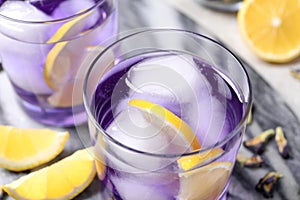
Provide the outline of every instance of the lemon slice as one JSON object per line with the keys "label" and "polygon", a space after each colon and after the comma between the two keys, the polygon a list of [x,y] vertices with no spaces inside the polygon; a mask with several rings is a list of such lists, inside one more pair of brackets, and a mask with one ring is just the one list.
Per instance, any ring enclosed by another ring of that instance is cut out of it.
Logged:
{"label": "lemon slice", "polygon": [[76,71],[80,64],[81,63],[84,52],[85,49],[93,39],[93,37],[85,36],[80,37],[69,41],[59,42],[60,41],[66,40],[75,35],[80,33],[83,29],[91,13],[86,13],[81,16],[76,18],[60,27],[58,30],[48,42],[49,43],[58,42],[49,52],[46,58],[44,69],[44,78],[49,87],[56,91],[73,76],[72,72]]}
{"label": "lemon slice", "polygon": [[7,193],[12,197],[16,199],[54,199],[59,200],[72,199],[80,193],[86,188],[87,188],[94,178],[96,173],[93,156],[90,149],[82,149],[84,150],[79,150],[70,156],[50,166],[37,171],[31,173],[22,177],[11,183],[3,186],[3,190]]}
{"label": "lemon slice", "polygon": [[[84,77],[91,64],[96,57],[98,55],[103,51],[104,47],[100,46],[91,46],[87,48],[86,47],[85,54],[83,60],[78,68],[78,69],[75,70],[69,75],[73,77],[68,80],[68,81],[64,83],[60,83],[60,87],[53,95],[49,96],[47,100],[50,105],[57,107],[68,107],[78,105],[82,103],[83,103],[82,92],[83,85],[84,81]],[[74,91],[75,89],[79,91]]]}
{"label": "lemon slice", "polygon": [[185,172],[179,174],[180,182],[180,186],[179,195],[176,197],[180,200],[184,200],[186,199],[193,200],[206,200],[217,199],[224,189],[229,178],[232,168],[232,162],[215,162],[191,171]]}
{"label": "lemon slice", "polygon": [[181,169],[188,170],[198,165],[199,164],[203,164],[213,160],[214,159],[218,157],[225,152],[224,151],[224,150],[220,148],[214,148],[207,152],[203,152],[198,154],[188,156],[184,156],[178,159],[178,161],[177,161]]}
{"label": "lemon slice", "polygon": [[145,100],[135,99],[134,100],[130,100],[128,104],[130,105],[146,111],[157,116],[166,120],[166,122],[176,128],[189,143],[193,151],[201,148],[201,145],[197,137],[193,131],[189,126],[189,125],[182,120],[170,111],[163,107],[159,105]]}
{"label": "lemon slice", "polygon": [[52,130],[46,129],[25,129],[8,126],[0,126],[0,166],[12,171],[21,171],[31,169],[47,162],[53,159],[60,153],[61,153],[67,140],[68,140],[69,134],[68,132],[60,132]]}
{"label": "lemon slice", "polygon": [[242,37],[246,43],[253,51],[256,54],[261,58],[267,61],[280,63],[290,61],[300,55],[300,22],[300,5],[299,0],[245,0],[238,13],[238,23],[240,32]]}
{"label": "lemon slice", "polygon": [[90,12],[88,12],[62,25],[58,30],[48,41],[48,43],[53,43],[64,40],[67,40],[77,34],[80,33],[86,24],[87,21],[92,13]]}

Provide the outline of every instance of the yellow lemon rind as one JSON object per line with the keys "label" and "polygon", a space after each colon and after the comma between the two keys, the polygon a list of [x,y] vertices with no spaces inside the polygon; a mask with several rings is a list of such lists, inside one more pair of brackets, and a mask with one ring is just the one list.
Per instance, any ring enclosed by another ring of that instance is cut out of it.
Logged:
{"label": "yellow lemon rind", "polygon": [[180,158],[177,160],[178,166],[182,169],[186,171],[191,169],[200,164],[205,164],[217,158],[223,154],[224,152],[224,150],[220,148],[214,148],[210,150],[210,151],[188,156],[184,156]]}
{"label": "yellow lemon rind", "polygon": [[65,35],[69,33],[72,28],[78,23],[79,23],[87,17],[93,13],[89,12],[88,12],[62,25],[58,30],[47,42],[47,43],[51,43],[58,42],[60,40],[62,40]]}
{"label": "yellow lemon rind", "polygon": [[[52,78],[52,74],[54,70],[54,64],[62,50],[65,48],[68,43],[69,42],[60,42],[53,47],[48,54],[48,55],[46,58],[44,69],[44,79],[46,83],[51,89],[55,90],[55,91],[59,89],[59,85],[58,87],[55,83],[54,84]],[[64,60],[65,63],[62,64],[64,68],[68,67],[67,71],[68,70],[70,70],[70,63],[71,61],[66,58]]]}
{"label": "yellow lemon rind", "polygon": [[231,170],[233,165],[232,164],[231,162],[225,161],[216,161],[214,162],[213,162],[209,164],[199,168],[191,171],[187,171],[182,173],[179,173],[179,177],[187,177],[191,175],[199,172],[200,171],[211,171],[215,169],[221,169],[219,168],[226,170],[226,171],[230,171]]}

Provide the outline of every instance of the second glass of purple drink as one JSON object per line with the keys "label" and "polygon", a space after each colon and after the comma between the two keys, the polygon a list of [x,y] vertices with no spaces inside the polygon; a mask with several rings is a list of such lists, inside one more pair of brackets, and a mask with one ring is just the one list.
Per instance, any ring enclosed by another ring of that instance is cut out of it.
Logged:
{"label": "second glass of purple drink", "polygon": [[[226,199],[226,192],[245,128],[252,101],[250,84],[248,76],[244,68],[235,55],[219,43],[205,36],[184,30],[164,29],[153,29],[140,31],[122,38],[105,49],[94,61],[87,74],[84,85],[84,101],[89,120],[89,126],[92,144],[94,146],[98,176],[103,182],[104,188],[99,192],[106,198],[133,200],[138,199],[148,200],[152,199],[161,200],[178,199],[201,200]],[[119,51],[117,56],[112,52]]]}
{"label": "second glass of purple drink", "polygon": [[[28,115],[37,121],[48,125],[61,126],[73,126],[75,122],[73,117],[76,117],[76,124],[84,123],[86,119],[81,93],[75,94],[73,92],[75,85],[82,88],[84,76],[84,71],[82,66],[87,66],[94,55],[96,55],[101,52],[112,36],[117,34],[118,27],[116,14],[117,10],[117,0],[29,0],[23,1],[15,0],[7,1],[0,1],[0,54],[3,67],[9,78],[17,94],[20,103]],[[80,74],[78,72],[79,68],[82,70]]]}

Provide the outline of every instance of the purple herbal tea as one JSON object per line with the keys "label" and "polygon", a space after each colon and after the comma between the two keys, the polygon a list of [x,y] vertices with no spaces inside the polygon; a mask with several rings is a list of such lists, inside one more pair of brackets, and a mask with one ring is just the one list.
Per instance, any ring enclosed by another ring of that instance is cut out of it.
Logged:
{"label": "purple herbal tea", "polygon": [[[241,140],[242,131],[233,137],[229,137],[241,121],[245,113],[246,105],[241,101],[244,97],[234,82],[219,69],[200,58],[179,51],[158,51],[145,53],[124,59],[117,59],[113,67],[103,75],[92,96],[90,108],[91,113],[105,134],[101,130],[97,131],[90,125],[91,134],[98,158],[97,165],[102,167],[98,167],[98,174],[105,186],[103,193],[107,193],[115,199],[130,200],[141,199],[172,200],[187,199],[204,200],[221,198],[226,190]],[[187,155],[200,150],[195,143],[195,139],[201,146],[202,152],[192,155]],[[218,142],[228,139],[227,143],[218,144]],[[191,134],[194,138],[190,139]]]}
{"label": "purple herbal tea", "polygon": [[[17,0],[13,1],[0,1],[0,54],[3,67],[9,78],[19,98],[21,104],[27,114],[37,121],[48,125],[61,126],[72,126],[75,124],[80,124],[86,121],[86,116],[84,110],[81,93],[75,94],[72,92],[78,88],[82,88],[85,72],[92,59],[93,55],[100,53],[110,38],[117,33],[117,21],[116,14],[117,6],[115,0],[32,0],[21,1]],[[76,122],[73,121],[75,116]]]}

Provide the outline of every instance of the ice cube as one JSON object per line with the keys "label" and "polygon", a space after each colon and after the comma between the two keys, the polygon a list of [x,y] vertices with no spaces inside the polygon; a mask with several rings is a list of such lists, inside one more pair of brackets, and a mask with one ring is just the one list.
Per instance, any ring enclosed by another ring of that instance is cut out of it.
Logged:
{"label": "ice cube", "polygon": [[[165,174],[161,174],[160,177],[155,177],[155,173],[148,173],[148,176],[142,176],[138,178],[133,176],[127,177],[110,176],[110,179],[121,198],[125,200],[139,200],[137,199],[150,200],[154,199],[157,200],[166,200],[173,199],[173,195],[167,194],[172,192],[172,188],[170,188],[170,182],[173,186],[172,182],[172,177],[168,176]],[[147,183],[148,179],[151,179],[152,183]],[[156,176],[160,176],[157,173]]]}
{"label": "ice cube", "polygon": [[149,92],[153,95],[164,98],[172,98],[176,97],[180,102],[187,102],[195,97],[194,91],[202,82],[201,77],[191,56],[184,55],[170,55],[151,59],[147,59],[143,62],[139,63],[128,72],[128,81],[131,83],[133,91],[142,92]]}
{"label": "ice cube", "polygon": [[[230,122],[228,116],[227,107],[232,96],[229,87],[226,82],[223,78],[224,76],[220,74],[221,72],[216,71],[212,66],[207,64],[208,63],[197,61],[198,65],[201,65],[201,72],[206,82],[206,87],[201,88],[197,93],[198,100],[197,104],[200,116],[199,116],[197,136],[201,138],[202,146],[205,147],[210,146],[223,139],[227,135],[230,130]],[[192,117],[193,115],[192,110],[188,111]],[[191,117],[188,121],[193,119]]]}
{"label": "ice cube", "polygon": [[139,109],[132,107],[128,107],[117,116],[107,129],[107,133],[119,143],[128,147],[124,148],[118,145],[108,142],[108,151],[115,155],[129,165],[133,166],[133,167],[145,170],[157,170],[165,167],[173,163],[178,158],[170,158],[170,159],[152,156],[142,153],[138,153],[126,149],[130,148],[137,151],[155,154],[160,154],[164,155],[169,154],[181,154],[191,150],[190,145],[178,130],[163,119],[153,114],[145,112]]}
{"label": "ice cube", "polygon": [[[53,31],[54,28],[52,24],[40,23],[27,23],[11,20],[4,18],[0,18],[0,32],[10,37],[21,41],[37,43],[45,43],[49,39],[50,35]],[[47,21],[52,20],[52,18],[36,8],[32,5],[26,2],[22,1],[6,1],[0,8],[0,14],[13,19],[24,21],[32,22],[43,21]]]}
{"label": "ice cube", "polygon": [[227,115],[227,106],[229,105],[227,101],[230,99],[230,91],[225,81],[219,76],[215,74],[215,75],[209,77],[210,84],[215,87],[211,87],[208,91],[208,95],[202,98],[207,100],[207,103],[200,101],[198,105],[200,110],[207,114],[204,118],[199,121],[199,126],[201,130],[202,134],[202,142],[203,148],[214,144],[218,141],[224,139],[226,135],[230,132],[230,124],[229,119]]}
{"label": "ice cube", "polygon": [[[44,60],[51,47],[50,45],[40,44],[48,40],[52,27],[46,25],[34,23],[26,23],[0,18],[0,39],[1,37],[0,49],[3,66],[12,81],[19,87],[27,91],[42,94],[47,94],[52,91],[45,82],[43,72]],[[51,20],[51,17],[45,14],[28,3],[23,1],[7,1],[0,7],[0,14],[16,19],[21,20],[38,21]]]}
{"label": "ice cube", "polygon": [[[226,117],[226,99],[231,97],[230,92],[226,83],[221,77],[217,75],[213,68],[207,64],[199,68],[199,63],[195,62],[192,56],[184,55],[173,55],[150,58],[144,60],[133,67],[129,71],[125,76],[125,82],[130,90],[129,95],[121,100],[115,112],[119,112],[126,107],[127,102],[132,99],[144,99],[158,104],[170,110],[178,116],[189,125],[199,138],[202,145],[206,146],[211,145],[224,135],[229,129],[229,123]],[[115,87],[111,100],[116,101],[122,98],[118,92],[124,83],[121,81]]]}
{"label": "ice cube", "polygon": [[[95,1],[91,0],[82,0],[78,1],[74,0],[69,0],[61,3],[59,5],[54,11],[52,16],[53,16],[54,19],[60,19],[70,17],[81,12],[91,8],[94,6],[95,6]],[[88,17],[88,20],[86,20],[85,29],[87,29],[93,26],[98,20],[100,16],[100,14],[98,10],[94,8],[94,12]]]}
{"label": "ice cube", "polygon": [[29,92],[41,94],[48,94],[52,92],[52,91],[45,82],[43,74],[43,63],[45,56],[49,49],[45,47],[43,48],[36,44],[32,44],[20,42],[9,38],[5,36],[0,33],[0,51],[2,63],[3,67],[8,75],[15,85]]}
{"label": "ice cube", "polygon": [[[149,58],[139,63],[129,70],[125,77],[126,83],[130,89],[128,96],[119,104],[120,106],[116,108],[116,113],[123,109],[127,102],[132,99],[144,99],[160,105],[168,109],[188,123],[196,133],[197,129],[200,112],[198,108],[199,93],[207,91],[207,81],[199,71],[194,61],[192,56],[170,54],[153,58]],[[121,94],[117,92],[123,83],[119,82],[116,86],[112,96],[112,101],[122,98],[117,95]]]}

